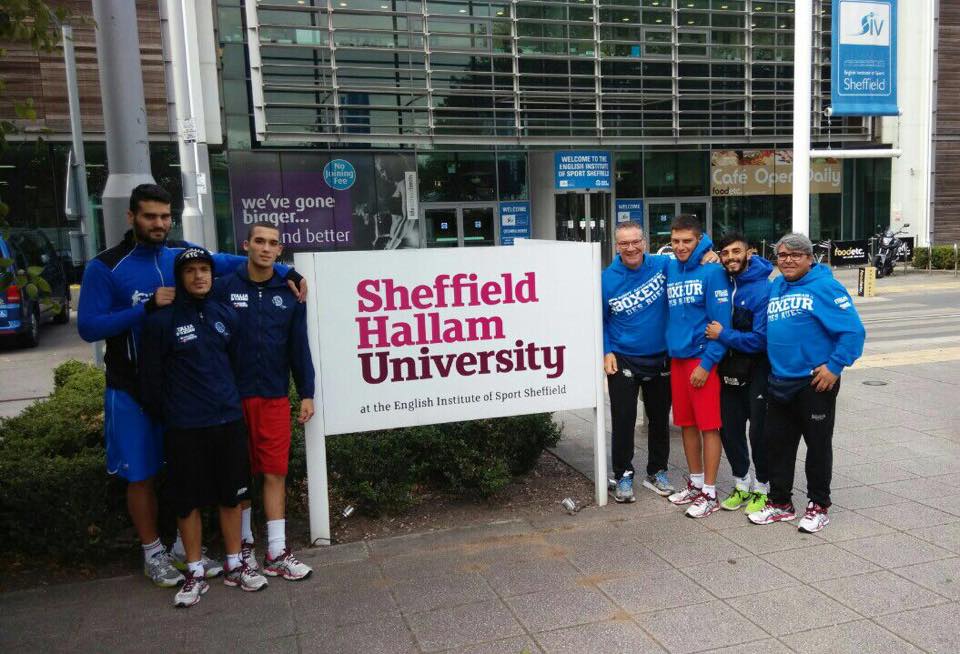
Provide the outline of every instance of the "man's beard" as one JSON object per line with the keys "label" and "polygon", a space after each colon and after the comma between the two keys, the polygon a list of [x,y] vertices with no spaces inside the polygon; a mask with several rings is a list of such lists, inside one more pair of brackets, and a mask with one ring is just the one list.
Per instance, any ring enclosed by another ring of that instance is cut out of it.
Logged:
{"label": "man's beard", "polygon": [[162,236],[158,238],[153,236],[150,231],[145,231],[134,221],[133,228],[135,237],[138,242],[150,244],[161,244],[166,240],[169,230],[162,232]]}
{"label": "man's beard", "polygon": [[746,258],[741,259],[731,260],[731,261],[738,261],[739,265],[738,269],[734,272],[725,266],[729,274],[737,275],[742,273],[746,270],[747,266],[748,258],[744,257]]}

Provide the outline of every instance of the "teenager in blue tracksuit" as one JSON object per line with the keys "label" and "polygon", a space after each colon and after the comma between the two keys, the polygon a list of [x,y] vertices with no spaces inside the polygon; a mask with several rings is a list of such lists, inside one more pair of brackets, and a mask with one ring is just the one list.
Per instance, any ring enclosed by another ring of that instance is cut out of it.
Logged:
{"label": "teenager in blue tracksuit", "polygon": [[680,214],[671,225],[671,243],[676,259],[671,260],[667,269],[667,291],[669,314],[667,333],[667,345],[671,360],[671,387],[674,423],[682,429],[684,448],[691,477],[686,488],[671,495],[670,501],[678,505],[690,504],[686,513],[688,517],[702,518],[718,510],[715,485],[722,449],[720,434],[720,385],[716,367],[725,354],[726,346],[715,340],[708,340],[705,334],[708,323],[716,320],[725,328],[730,326],[729,283],[726,271],[717,263],[702,264],[701,257],[713,246],[708,236],[703,235],[699,221],[694,215]]}
{"label": "teenager in blue tracksuit", "polygon": [[[286,479],[291,438],[291,409],[288,397],[289,381],[292,374],[301,402],[298,419],[302,425],[313,416],[314,372],[307,336],[305,305],[299,303],[284,281],[272,268],[282,249],[279,230],[271,223],[258,222],[251,225],[244,247],[248,254],[247,264],[232,275],[216,280],[215,294],[234,308],[239,318],[237,337],[243,356],[236,363],[235,370],[248,431],[252,474],[263,476],[263,499],[267,536],[267,551],[263,570],[265,574],[293,581],[304,579],[312,573],[311,568],[297,559],[286,544],[285,529],[285,513]],[[246,499],[242,504],[242,555],[248,566],[259,567],[255,554],[250,502]]]}
{"label": "teenager in blue tracksuit", "polygon": [[828,266],[813,263],[811,240],[801,234],[787,234],[776,245],[778,267],[783,275],[773,281],[768,307],[767,350],[772,372],[769,377],[766,431],[768,440],[771,484],[769,499],[764,510],[749,515],[751,522],[762,524],[794,519],[796,515],[791,500],[797,451],[802,436],[807,446],[805,466],[809,501],[798,529],[812,534],[829,524],[830,486],[832,471],[832,436],[841,372],[861,356],[865,339],[865,330],[848,292],[834,277]]}
{"label": "teenager in blue tracksuit", "polygon": [[201,520],[199,510],[211,504],[218,505],[226,557],[224,584],[252,591],[266,587],[267,579],[241,561],[241,501],[248,498],[251,483],[246,433],[240,396],[232,369],[241,356],[246,356],[237,337],[238,317],[232,307],[209,296],[213,283],[213,258],[204,248],[189,247],[176,257],[174,274],[178,284],[174,302],[149,313],[143,329],[139,370],[144,406],[153,418],[165,425],[166,487],[175,513],[186,554],[187,578],[174,600],[176,606],[187,607],[196,604],[207,589],[201,549]]}
{"label": "teenager in blue tracksuit", "polygon": [[[79,335],[88,342],[106,340],[105,437],[108,473],[119,475],[128,482],[127,492],[128,508],[142,544],[145,562],[144,572],[157,586],[173,586],[184,577],[173,568],[173,562],[160,541],[157,526],[157,504],[153,481],[163,461],[162,427],[145,414],[141,405],[137,373],[141,329],[148,307],[169,305],[174,296],[173,260],[189,244],[167,240],[172,223],[170,194],[158,185],[144,184],[132,189],[127,216],[131,229],[120,244],[103,252],[87,264],[83,278],[77,321]],[[246,262],[246,258],[227,254],[213,254],[215,272],[220,274],[232,271]],[[299,281],[301,277],[285,266],[277,271]]]}
{"label": "teenager in blue tracksuit", "polygon": [[665,332],[667,323],[666,278],[667,256],[644,254],[644,238],[639,224],[630,221],[618,224],[615,234],[618,255],[602,275],[604,360],[611,405],[612,431],[612,465],[617,484],[613,498],[618,502],[633,502],[633,458],[638,396],[641,390],[647,424],[648,456],[644,486],[665,497],[674,491],[667,476],[669,449],[670,374]]}
{"label": "teenager in blue tracksuit", "polygon": [[[735,485],[730,495],[721,502],[721,509],[735,510],[745,505],[747,514],[765,507],[769,490],[769,475],[764,430],[766,407],[766,388],[769,369],[766,352],[767,306],[773,265],[763,257],[751,254],[748,240],[739,233],[725,234],[718,245],[721,261],[731,280],[731,329],[723,329],[719,322],[711,322],[706,331],[707,338],[718,340],[729,348],[718,369],[721,385],[721,435],[724,449],[733,473]],[[751,483],[750,474],[751,452],[756,476]],[[749,451],[747,444],[747,424],[749,420]]]}

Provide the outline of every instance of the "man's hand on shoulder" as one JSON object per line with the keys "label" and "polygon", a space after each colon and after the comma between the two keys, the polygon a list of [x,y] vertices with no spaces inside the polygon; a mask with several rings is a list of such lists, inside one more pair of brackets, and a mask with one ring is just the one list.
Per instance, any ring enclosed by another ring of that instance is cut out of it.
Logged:
{"label": "man's hand on shoulder", "polygon": [[313,399],[302,399],[298,419],[299,424],[304,424],[312,418],[315,412]]}
{"label": "man's hand on shoulder", "polygon": [[715,263],[719,263],[720,259],[718,255],[712,250],[708,250],[703,256],[700,263],[702,264]]}
{"label": "man's hand on shoulder", "polygon": [[308,290],[305,278],[292,268],[291,268],[285,276],[284,278],[288,286],[295,296],[299,303],[303,303],[306,301]]}

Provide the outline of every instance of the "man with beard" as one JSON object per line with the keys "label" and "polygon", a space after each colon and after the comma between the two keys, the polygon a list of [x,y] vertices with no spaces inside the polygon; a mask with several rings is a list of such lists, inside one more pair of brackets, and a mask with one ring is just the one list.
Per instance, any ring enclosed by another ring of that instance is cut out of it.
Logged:
{"label": "man with beard", "polygon": [[[734,511],[745,505],[747,514],[761,510],[765,506],[769,489],[769,477],[765,439],[763,430],[766,411],[766,389],[769,366],[766,355],[767,306],[770,287],[769,277],[774,267],[763,257],[751,255],[748,242],[740,233],[724,235],[719,244],[721,262],[731,279],[731,329],[726,329],[716,320],[707,325],[706,337],[726,345],[728,350],[718,369],[721,385],[721,436],[724,450],[733,472],[735,487],[728,497],[720,503],[722,509]],[[750,456],[752,452],[756,479],[750,480]],[[748,452],[746,426],[749,419],[749,448]]]}
{"label": "man with beard", "polygon": [[[106,380],[104,428],[108,473],[118,475],[127,481],[127,507],[142,545],[145,575],[159,587],[172,587],[184,579],[174,565],[174,560],[160,541],[157,524],[158,510],[154,479],[164,460],[162,426],[143,412],[137,366],[141,331],[148,308],[171,305],[175,296],[173,268],[174,259],[189,244],[166,240],[172,225],[171,196],[164,188],[153,184],[142,184],[133,189],[126,218],[131,227],[120,244],[101,253],[85,267],[78,310],[78,333],[88,343],[106,339]],[[213,255],[215,273],[228,273],[245,264],[246,258],[222,253]],[[278,266],[278,271],[303,294],[306,290],[302,277],[286,266]],[[223,569],[205,557],[206,575],[215,576]]]}

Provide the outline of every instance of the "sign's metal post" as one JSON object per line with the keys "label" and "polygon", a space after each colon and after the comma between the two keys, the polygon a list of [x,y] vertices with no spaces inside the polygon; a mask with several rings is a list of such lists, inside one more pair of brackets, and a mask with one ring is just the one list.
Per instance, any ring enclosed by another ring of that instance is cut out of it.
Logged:
{"label": "sign's metal post", "polygon": [[[955,273],[955,277],[959,276],[958,275],[958,243],[955,242],[953,245],[954,253]],[[932,256],[931,259],[932,261]]]}
{"label": "sign's metal post", "polygon": [[[310,536],[312,546],[331,545],[328,473],[326,455],[326,440],[323,397],[323,382],[319,357],[320,347],[318,306],[316,302],[307,301],[307,325],[308,339],[315,370],[315,413],[312,419],[304,425],[307,472]],[[295,255],[295,266],[299,273],[307,280],[308,286],[314,294],[319,287],[313,255],[309,253],[299,254]]]}
{"label": "sign's metal post", "polygon": [[813,0],[795,0],[794,58],[793,163],[793,174],[792,231],[809,236],[810,183],[811,97],[812,88],[811,73],[813,14]]}
{"label": "sign's metal post", "polygon": [[[606,413],[606,406],[604,388],[605,376],[602,364],[604,354],[603,343],[602,302],[597,301],[594,313],[594,323],[596,374],[596,406],[594,412],[594,456],[595,498],[598,506],[605,506],[608,498],[607,473],[606,431],[605,423]],[[601,274],[602,269],[600,243],[593,243],[592,250],[594,277],[594,295],[598,300],[602,297]]]}

